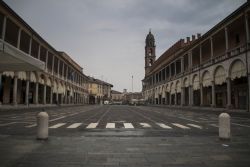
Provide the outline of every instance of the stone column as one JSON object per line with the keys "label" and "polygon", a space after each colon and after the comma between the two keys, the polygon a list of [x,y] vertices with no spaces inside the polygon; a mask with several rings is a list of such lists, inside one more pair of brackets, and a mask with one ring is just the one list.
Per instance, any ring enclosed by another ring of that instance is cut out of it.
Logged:
{"label": "stone column", "polygon": [[232,108],[231,97],[231,78],[228,77],[227,80],[227,107],[228,109]]}
{"label": "stone column", "polygon": [[30,82],[28,79],[26,82],[26,86],[25,99],[25,104],[28,105],[29,105],[29,86],[30,88],[29,84],[30,86]]}
{"label": "stone column", "polygon": [[0,33],[2,33],[2,36],[3,42],[5,39],[6,25],[6,23],[7,17],[5,16],[4,15],[3,26],[2,32],[1,31]]}
{"label": "stone column", "polygon": [[211,107],[215,107],[216,106],[215,103],[216,103],[215,100],[215,85],[214,81],[210,81],[212,82],[212,103]]}
{"label": "stone column", "polygon": [[14,82],[13,85],[14,83],[13,88],[13,105],[17,105],[17,86],[18,82],[18,78],[15,74],[14,78]]}
{"label": "stone column", "polygon": [[59,98],[58,97],[59,95],[57,91],[56,93],[56,99],[57,105],[59,102]]}
{"label": "stone column", "polygon": [[172,105],[172,95],[170,91],[169,96],[169,105]]}
{"label": "stone column", "polygon": [[38,95],[39,83],[37,81],[35,84],[35,99],[34,103],[37,104],[38,104]]}
{"label": "stone column", "polygon": [[199,53],[200,55],[199,54],[200,60],[200,64],[202,64],[202,45],[200,45],[199,48]]}
{"label": "stone column", "polygon": [[248,15],[246,12],[245,17],[245,23],[246,35],[246,39],[248,43],[249,41],[249,37],[250,39],[249,34],[249,26],[248,19]]}
{"label": "stone column", "polygon": [[18,33],[17,46],[18,49],[20,49],[20,45],[21,35],[21,28],[19,28]]}
{"label": "stone column", "polygon": [[177,95],[177,91],[175,89],[175,105],[177,105],[177,99],[178,101]]}
{"label": "stone column", "polygon": [[182,87],[181,90],[181,106],[184,106],[185,100],[185,87]]}
{"label": "stone column", "polygon": [[210,38],[210,43],[211,47],[210,45],[211,53],[211,60],[214,56],[213,45],[213,40],[211,36]]}
{"label": "stone column", "polygon": [[200,87],[200,106],[203,106],[203,98],[204,100],[203,95],[203,84],[201,82]]}
{"label": "stone column", "polygon": [[191,84],[189,87],[189,105],[192,106],[193,106],[193,86]]}
{"label": "stone column", "polygon": [[248,74],[248,112],[250,112],[250,74]]}
{"label": "stone column", "polygon": [[226,53],[227,53],[229,48],[228,41],[228,28],[226,26],[224,30],[225,30],[225,39]]}
{"label": "stone column", "polygon": [[[2,86],[2,72],[0,72],[0,96],[2,91],[3,93]],[[0,106],[2,103],[2,101],[0,101]]]}
{"label": "stone column", "polygon": [[54,103],[53,102],[53,86],[51,86],[50,95],[50,104]]}
{"label": "stone column", "polygon": [[46,104],[46,85],[44,83],[43,96],[43,104]]}

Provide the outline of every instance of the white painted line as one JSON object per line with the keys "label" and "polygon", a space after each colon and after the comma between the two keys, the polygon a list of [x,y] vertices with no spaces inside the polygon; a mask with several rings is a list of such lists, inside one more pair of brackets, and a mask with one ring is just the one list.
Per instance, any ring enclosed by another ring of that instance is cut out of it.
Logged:
{"label": "white painted line", "polygon": [[115,123],[107,123],[106,128],[115,128]]}
{"label": "white painted line", "polygon": [[171,129],[173,128],[162,123],[155,123],[158,125],[162,128],[167,129]]}
{"label": "white painted line", "polygon": [[124,128],[129,129],[133,129],[135,127],[130,123],[122,123],[124,124]]}
{"label": "white painted line", "polygon": [[217,128],[218,128],[218,125],[216,124],[211,124],[209,125]]}
{"label": "white painted line", "polygon": [[245,125],[234,123],[231,124],[244,127],[246,127],[250,128],[250,126],[246,125]]}
{"label": "white painted line", "polygon": [[0,126],[6,126],[18,123],[16,122],[12,122],[8,123],[0,124]]}
{"label": "white painted line", "polygon": [[57,124],[56,124],[48,128],[56,129],[54,128],[58,128],[66,124],[67,123],[59,123]]}
{"label": "white painted line", "polygon": [[25,126],[27,128],[31,128],[37,126],[37,124],[33,124]]}
{"label": "white painted line", "polygon": [[186,124],[192,127],[198,128],[199,129],[203,129],[202,126],[201,126],[194,124]]}
{"label": "white painted line", "polygon": [[152,126],[150,124],[146,123],[140,123],[140,125],[144,128],[150,128]]}
{"label": "white painted line", "polygon": [[181,117],[176,117],[178,118],[186,120],[196,122],[200,122],[192,119]]}
{"label": "white painted line", "polygon": [[82,123],[73,123],[73,124],[67,127],[68,128],[72,129],[75,128],[76,128],[82,125]]}
{"label": "white painted line", "polygon": [[65,118],[65,116],[61,116],[63,117],[54,118],[56,119],[49,120],[49,122],[51,122],[61,119]]}
{"label": "white painted line", "polygon": [[93,129],[97,127],[98,123],[91,123],[85,128],[88,129]]}
{"label": "white painted line", "polygon": [[189,127],[176,123],[171,123],[175,126],[183,129],[191,129]]}

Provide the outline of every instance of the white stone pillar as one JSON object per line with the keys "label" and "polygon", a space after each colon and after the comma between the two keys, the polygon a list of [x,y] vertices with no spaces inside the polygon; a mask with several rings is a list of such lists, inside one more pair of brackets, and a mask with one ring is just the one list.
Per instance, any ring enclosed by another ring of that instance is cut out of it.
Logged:
{"label": "white stone pillar", "polygon": [[13,85],[14,83],[13,88],[13,105],[17,105],[17,86],[18,82],[18,78],[15,74],[14,78],[14,82]]}
{"label": "white stone pillar", "polygon": [[189,51],[188,55],[189,54],[188,58],[189,56],[189,67],[191,70],[193,65],[192,60],[192,51],[193,50]]}
{"label": "white stone pillar", "polygon": [[43,104],[46,104],[46,84],[44,84],[43,95]]}
{"label": "white stone pillar", "polygon": [[231,97],[231,78],[228,77],[227,80],[227,107],[228,109],[232,108]]}
{"label": "white stone pillar", "polygon": [[32,36],[29,41],[29,55],[31,55],[32,45]]}
{"label": "white stone pillar", "polygon": [[21,28],[19,28],[18,33],[17,46],[18,49],[20,49],[20,45],[21,35]]}
{"label": "white stone pillar", "polygon": [[211,60],[214,56],[213,44],[213,40],[211,36],[210,38],[210,42],[211,56]]}
{"label": "white stone pillar", "polygon": [[215,107],[216,106],[215,102],[216,104],[215,99],[215,85],[214,81],[210,81],[212,82],[212,103],[211,107]]}
{"label": "white stone pillar", "polygon": [[26,82],[26,86],[25,99],[25,104],[28,105],[29,105],[29,92],[30,82],[28,79]]}
{"label": "white stone pillar", "polygon": [[3,28],[1,34],[2,32],[2,39],[5,40],[5,36],[6,28],[6,22],[7,18],[8,17],[4,16],[3,24]]}
{"label": "white stone pillar", "polygon": [[203,106],[203,84],[201,82],[200,87],[200,106]]}
{"label": "white stone pillar", "polygon": [[38,104],[38,97],[39,83],[37,81],[35,84],[35,102],[33,103]]}

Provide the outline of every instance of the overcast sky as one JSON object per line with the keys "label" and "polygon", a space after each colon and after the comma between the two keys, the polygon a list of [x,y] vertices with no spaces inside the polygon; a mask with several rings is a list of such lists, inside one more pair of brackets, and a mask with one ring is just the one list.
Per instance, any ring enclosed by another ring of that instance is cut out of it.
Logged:
{"label": "overcast sky", "polygon": [[194,34],[206,32],[245,2],[245,0],[3,0],[16,12],[39,34],[58,51],[64,51],[74,59],[79,64],[84,68],[84,73],[106,81],[113,84],[115,90],[121,91],[125,88],[131,91],[132,87],[132,74],[134,77],[134,91],[141,91],[141,81],[144,76],[144,56],[145,38],[150,28],[155,37],[157,58],[174,43],[180,39]]}

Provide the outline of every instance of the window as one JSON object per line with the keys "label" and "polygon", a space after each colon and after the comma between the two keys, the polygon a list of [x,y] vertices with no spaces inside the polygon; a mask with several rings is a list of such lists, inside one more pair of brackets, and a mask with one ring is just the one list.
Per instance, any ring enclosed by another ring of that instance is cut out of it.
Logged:
{"label": "window", "polygon": [[236,45],[237,44],[241,43],[240,42],[240,35],[237,33],[235,36]]}
{"label": "window", "polygon": [[35,58],[38,58],[38,54],[39,46],[38,42],[36,42],[33,38],[32,40],[31,52],[31,56]]}
{"label": "window", "polygon": [[57,57],[54,57],[54,70],[53,68],[54,73],[56,73],[57,75],[58,71],[58,62],[59,62]]}
{"label": "window", "polygon": [[2,38],[2,32],[3,28],[4,16],[1,12],[0,15],[0,38]]}
{"label": "window", "polygon": [[40,48],[40,60],[44,62],[46,62],[46,57],[47,51],[42,45]]}
{"label": "window", "polygon": [[18,37],[19,28],[16,24],[11,21],[12,20],[7,19],[6,26],[5,41],[14,46],[17,47]]}
{"label": "window", "polygon": [[51,52],[48,52],[48,58],[47,67],[49,71],[52,71],[53,55]]}
{"label": "window", "polygon": [[20,50],[24,51],[25,53],[29,54],[30,39],[30,37],[26,32],[22,31],[21,32],[20,46]]}

